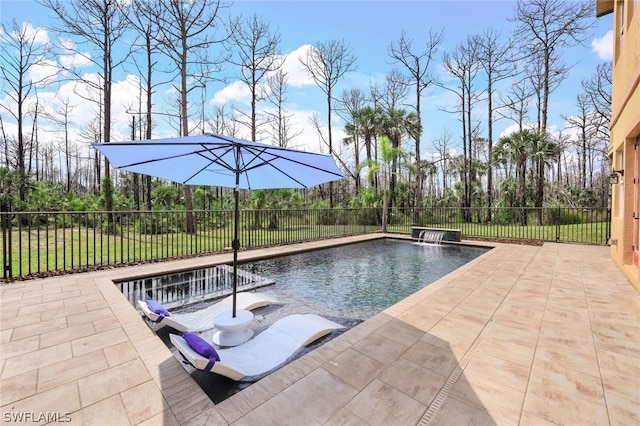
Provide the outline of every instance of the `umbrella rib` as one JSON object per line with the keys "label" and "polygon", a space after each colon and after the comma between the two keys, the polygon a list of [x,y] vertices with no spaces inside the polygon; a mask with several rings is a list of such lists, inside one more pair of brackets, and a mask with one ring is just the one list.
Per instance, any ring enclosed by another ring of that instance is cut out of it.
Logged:
{"label": "umbrella rib", "polygon": [[[219,165],[234,173],[234,174],[238,172],[238,169],[224,160],[222,157],[234,149],[236,144],[230,143],[227,147],[223,154],[218,154],[213,151],[205,146],[207,144],[201,144],[203,151],[197,153],[197,154],[210,161],[209,165],[214,163]],[[190,177],[190,179],[195,176],[203,170],[206,169],[207,165],[201,169],[196,173]],[[203,152],[209,153],[214,159],[210,158],[203,154]]]}
{"label": "umbrella rib", "polygon": [[[247,148],[248,151],[252,152],[253,158],[248,162],[246,166],[243,170],[244,172],[264,166],[269,165],[301,186],[307,189],[307,186],[292,176],[281,169],[273,165],[272,162],[278,158],[285,159],[284,157],[275,157],[268,160],[260,157],[267,152],[266,148],[258,149],[251,149]],[[262,163],[249,167],[256,159],[262,160]],[[295,162],[301,164],[301,163]]]}
{"label": "umbrella rib", "polygon": [[253,153],[254,157],[247,165],[247,166],[251,164],[253,160],[259,158],[264,162],[251,167],[245,167],[242,172],[247,171],[260,167],[264,165],[269,165],[301,186],[308,189],[308,185],[304,184],[294,177],[280,168],[271,163],[278,158],[284,160],[310,168],[327,173],[332,174],[336,176],[341,177],[341,175],[337,173],[327,170],[326,169],[296,160],[288,158],[282,157],[275,157],[269,160],[261,158],[261,155],[267,152],[267,148],[258,149],[248,148],[246,147],[244,148]]}
{"label": "umbrella rib", "polygon": [[[147,164],[179,158],[195,154],[192,152],[188,152],[186,153],[180,154],[158,158],[143,161],[132,163],[124,164],[116,167],[118,168],[131,167]],[[195,153],[201,155],[200,151]]]}

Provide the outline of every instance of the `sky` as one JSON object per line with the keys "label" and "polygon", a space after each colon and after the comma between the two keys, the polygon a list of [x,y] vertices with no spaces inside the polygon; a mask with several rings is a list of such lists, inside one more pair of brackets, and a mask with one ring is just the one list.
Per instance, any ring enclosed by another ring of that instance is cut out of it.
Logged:
{"label": "sky", "polygon": [[[387,51],[390,43],[397,42],[403,29],[419,51],[430,30],[445,32],[434,69],[435,75],[444,78],[439,58],[442,52],[451,51],[468,36],[492,28],[507,36],[516,25],[508,20],[515,15],[516,2],[504,0],[484,1],[430,1],[424,0],[402,1],[361,0],[353,1],[282,1],[266,0],[258,1],[236,0],[228,12],[246,17],[256,14],[281,36],[280,48],[287,56],[285,66],[289,74],[288,104],[285,109],[293,115],[292,123],[294,129],[302,132],[294,141],[295,148],[326,152],[309,120],[315,112],[326,123],[326,97],[300,66],[298,58],[314,43],[331,40],[341,40],[351,47],[357,69],[341,79],[337,89],[339,94],[343,89],[358,87],[366,93],[372,83],[381,84],[388,73],[399,65],[392,63]],[[550,125],[553,132],[565,128],[565,117],[576,113],[575,96],[581,92],[581,81],[592,76],[598,64],[612,59],[611,15],[596,19],[585,46],[568,49],[564,54],[564,61],[573,65],[570,76],[550,98]],[[441,111],[453,107],[453,96],[446,90],[431,88],[422,99],[424,133],[422,137],[423,154],[428,157],[435,149],[432,143],[446,132],[451,133],[454,145],[460,140],[461,126],[456,117]],[[26,22],[54,43],[58,42],[58,35],[48,30],[53,24],[50,11],[31,0],[0,0],[0,22],[8,26],[13,21]],[[126,110],[131,104],[137,78],[130,70],[118,69],[115,75],[113,104],[114,124],[113,140],[128,140],[130,117]],[[247,90],[232,79],[237,70],[228,69],[229,83],[207,84],[205,114],[212,112],[217,105],[247,105]],[[92,118],[88,112],[94,107],[72,94],[72,88],[61,85],[41,89],[40,98],[54,106],[58,103],[55,95],[72,96],[74,125],[79,128]],[[176,136],[176,130],[167,125],[158,125],[153,137]],[[512,122],[501,120],[495,124],[494,134],[504,134],[514,127]],[[15,134],[15,127],[5,111],[0,110],[7,135]],[[342,140],[344,123],[337,118],[333,122],[335,140]],[[170,89],[166,88],[155,96],[156,105],[168,102]],[[77,61],[77,57],[61,55],[57,62]],[[86,65],[82,70],[88,77],[97,71]],[[0,101],[7,103],[5,89],[1,88]],[[52,128],[49,137],[55,140],[61,136]],[[203,91],[190,102],[201,102]]]}

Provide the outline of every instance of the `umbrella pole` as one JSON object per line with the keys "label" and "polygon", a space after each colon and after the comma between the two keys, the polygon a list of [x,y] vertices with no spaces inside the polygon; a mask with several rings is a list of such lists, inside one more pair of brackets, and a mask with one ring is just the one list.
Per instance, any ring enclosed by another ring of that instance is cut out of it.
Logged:
{"label": "umbrella pole", "polygon": [[233,253],[233,276],[232,311],[232,317],[235,318],[236,316],[236,304],[237,282],[237,265],[238,251],[240,246],[238,233],[239,211],[239,203],[238,184],[234,189],[235,216],[234,217],[234,238],[232,243]]}

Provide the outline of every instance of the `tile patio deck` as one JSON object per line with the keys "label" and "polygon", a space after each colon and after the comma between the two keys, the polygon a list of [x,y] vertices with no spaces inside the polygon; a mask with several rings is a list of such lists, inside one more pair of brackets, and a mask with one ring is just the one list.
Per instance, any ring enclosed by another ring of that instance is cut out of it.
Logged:
{"label": "tile patio deck", "polygon": [[[542,247],[491,243],[496,248],[358,326],[341,335],[215,406],[111,282],[115,279],[230,262],[231,254],[225,254],[0,285],[0,404],[3,423],[16,423],[19,416],[28,423],[43,424],[42,415],[80,425],[456,425],[464,424],[533,425],[640,425],[640,295],[609,260],[607,247],[546,244]],[[242,252],[241,259],[333,244],[334,240]],[[371,235],[338,240],[343,242],[378,236]]]}

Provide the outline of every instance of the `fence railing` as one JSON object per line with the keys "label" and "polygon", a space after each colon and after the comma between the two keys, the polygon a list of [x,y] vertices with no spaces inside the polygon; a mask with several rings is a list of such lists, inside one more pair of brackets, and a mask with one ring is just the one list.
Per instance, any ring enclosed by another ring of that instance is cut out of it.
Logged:
{"label": "fence railing", "polygon": [[[187,230],[187,211],[41,212],[0,212],[3,269],[2,280],[42,276],[55,272],[85,271],[95,268],[193,256],[229,250],[233,236],[233,212],[220,210],[200,210],[191,212],[193,227]],[[393,209],[389,216],[387,231],[410,233],[412,226],[461,229],[462,238],[507,239],[535,240],[587,244],[606,244],[609,237],[610,213],[608,209],[545,208],[541,209],[493,209],[490,222],[485,209],[433,208],[407,209]],[[381,231],[381,211],[377,208],[335,208],[329,209],[246,210],[240,212],[239,237],[242,248],[253,248]]]}

